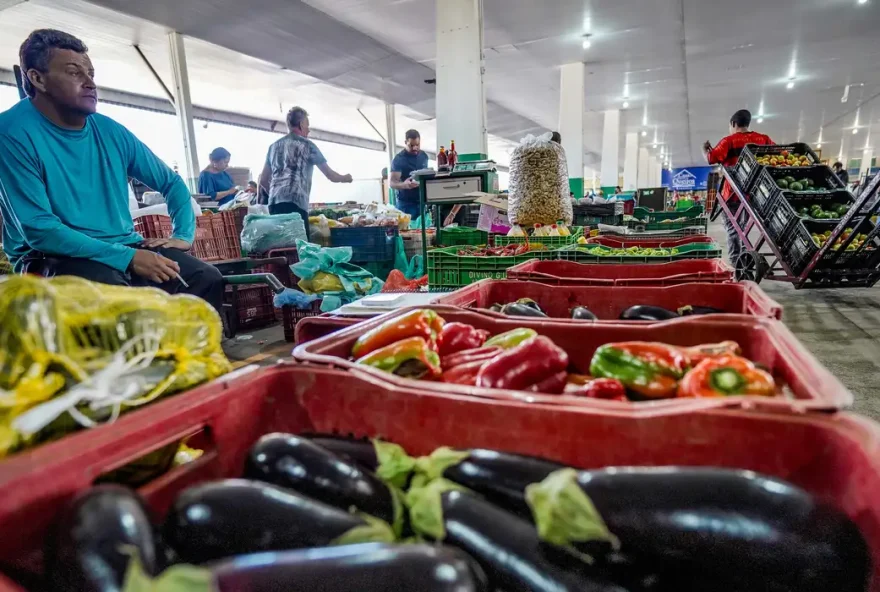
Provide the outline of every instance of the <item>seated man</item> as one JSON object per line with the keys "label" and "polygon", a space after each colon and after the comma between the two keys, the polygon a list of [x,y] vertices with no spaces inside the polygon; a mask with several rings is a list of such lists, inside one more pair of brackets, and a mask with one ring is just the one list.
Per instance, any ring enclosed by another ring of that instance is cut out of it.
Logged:
{"label": "seated man", "polygon": [[[216,268],[186,254],[194,238],[195,223],[190,194],[183,180],[122,125],[96,112],[97,98],[93,67],[81,40],[57,30],[36,30],[21,45],[20,58],[27,98],[0,115],[0,208],[3,220],[3,247],[16,271],[48,275],[72,275],[107,284],[158,287],[170,293],[184,292],[201,297],[221,311],[224,290],[222,276]],[[135,230],[128,206],[128,177],[135,178],[165,195],[173,229],[172,238],[144,240]]]}

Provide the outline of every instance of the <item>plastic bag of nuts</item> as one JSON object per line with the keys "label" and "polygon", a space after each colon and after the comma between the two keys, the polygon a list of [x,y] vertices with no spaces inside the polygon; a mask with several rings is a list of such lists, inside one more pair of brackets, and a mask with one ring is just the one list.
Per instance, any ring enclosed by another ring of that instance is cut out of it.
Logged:
{"label": "plastic bag of nuts", "polygon": [[551,141],[551,133],[537,137],[530,135],[525,137],[512,153],[510,164],[508,207],[508,216],[511,223],[522,225],[549,224],[562,220],[567,224],[571,224],[573,218],[566,158],[563,148],[558,143]]}

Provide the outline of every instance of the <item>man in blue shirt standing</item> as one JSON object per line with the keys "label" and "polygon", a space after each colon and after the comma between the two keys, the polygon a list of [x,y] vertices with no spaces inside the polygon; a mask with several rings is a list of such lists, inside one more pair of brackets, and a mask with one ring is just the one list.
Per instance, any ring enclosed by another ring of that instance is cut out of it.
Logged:
{"label": "man in blue shirt standing", "polygon": [[[221,311],[224,288],[219,270],[187,254],[195,235],[195,220],[190,194],[183,180],[158,158],[128,130],[111,119],[96,113],[97,99],[94,70],[83,42],[64,32],[46,29],[33,31],[22,45],[19,54],[27,98],[0,115],[0,208],[3,218],[3,247],[16,271],[53,275],[72,275],[105,284],[158,287],[170,293],[183,292],[199,296]],[[173,226],[172,238],[145,240],[135,231],[128,204],[128,177],[133,177],[165,196]]]}
{"label": "man in blue shirt standing", "polygon": [[396,207],[401,211],[410,215],[414,222],[420,215],[419,204],[419,183],[410,177],[414,171],[428,168],[428,155],[420,150],[420,134],[416,129],[406,131],[405,140],[405,149],[396,155],[392,162],[390,182],[390,186],[397,191],[397,198]]}

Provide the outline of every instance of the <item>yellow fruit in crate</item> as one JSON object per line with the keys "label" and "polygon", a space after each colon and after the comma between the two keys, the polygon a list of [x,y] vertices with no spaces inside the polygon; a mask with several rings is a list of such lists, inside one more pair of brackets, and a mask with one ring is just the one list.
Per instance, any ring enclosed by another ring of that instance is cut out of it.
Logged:
{"label": "yellow fruit in crate", "polygon": [[577,243],[580,244],[586,244],[587,242],[587,241],[586,237],[582,236],[580,236],[579,238],[578,236]]}

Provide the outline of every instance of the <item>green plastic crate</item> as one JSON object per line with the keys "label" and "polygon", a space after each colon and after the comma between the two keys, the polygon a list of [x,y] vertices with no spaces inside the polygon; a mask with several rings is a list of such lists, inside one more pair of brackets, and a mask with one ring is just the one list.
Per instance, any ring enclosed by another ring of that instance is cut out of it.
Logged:
{"label": "green plastic crate", "polygon": [[558,259],[582,263],[619,264],[640,264],[663,263],[686,259],[710,259],[722,257],[722,251],[719,245],[714,243],[693,243],[677,247],[678,253],[674,255],[650,256],[634,255],[630,256],[624,255],[602,255],[595,252],[608,249],[596,249],[592,252],[588,251],[582,246],[571,246],[555,251]]}
{"label": "green plastic crate", "polygon": [[[570,226],[571,236],[566,236],[529,237],[529,243],[535,245],[540,244],[548,248],[552,248],[576,243],[578,238],[583,235],[583,228],[579,226]],[[493,240],[494,247],[502,247],[511,244],[521,244],[527,240],[523,237],[514,237],[496,234]]]}
{"label": "green plastic crate", "polygon": [[445,289],[462,287],[483,279],[506,279],[507,269],[531,259],[556,259],[556,251],[533,251],[522,255],[501,257],[502,256],[479,256],[457,255],[458,247],[448,247],[429,250],[427,264],[429,289],[433,291]]}
{"label": "green plastic crate", "polygon": [[439,239],[438,244],[445,247],[453,246],[476,245],[486,245],[488,240],[488,232],[466,227],[454,227],[450,228],[444,228],[440,230]]}
{"label": "green plastic crate", "polygon": [[[641,208],[635,208],[634,218],[627,221],[625,226],[636,231],[673,231],[691,227],[700,227],[704,233],[708,226],[708,218],[702,214],[703,206],[695,206],[687,210],[672,212],[649,212]],[[678,219],[682,221],[671,222]]]}

